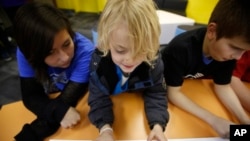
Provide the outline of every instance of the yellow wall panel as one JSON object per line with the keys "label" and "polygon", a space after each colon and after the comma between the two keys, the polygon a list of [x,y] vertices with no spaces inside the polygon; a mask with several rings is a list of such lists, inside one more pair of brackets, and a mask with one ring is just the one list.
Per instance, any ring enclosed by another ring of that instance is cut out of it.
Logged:
{"label": "yellow wall panel", "polygon": [[74,9],[74,1],[76,0],[56,0],[56,3],[58,8],[67,9]]}
{"label": "yellow wall panel", "polygon": [[194,19],[196,23],[207,24],[211,14],[214,8],[218,1],[219,0],[188,0],[188,2],[186,10],[187,17]]}
{"label": "yellow wall panel", "polygon": [[76,11],[74,12],[91,12],[98,13],[102,11],[105,5],[107,0],[56,0],[56,1],[58,8],[68,9],[72,9]]}

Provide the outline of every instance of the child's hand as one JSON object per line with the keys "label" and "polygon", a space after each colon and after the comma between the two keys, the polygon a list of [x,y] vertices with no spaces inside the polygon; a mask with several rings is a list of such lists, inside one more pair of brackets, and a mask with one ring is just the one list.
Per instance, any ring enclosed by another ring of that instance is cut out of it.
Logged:
{"label": "child's hand", "polygon": [[212,125],[211,125],[213,129],[217,132],[220,137],[225,138],[229,138],[230,132],[230,125],[234,124],[236,124],[232,122],[219,117],[217,118],[213,121]]}
{"label": "child's hand", "polygon": [[113,132],[112,130],[104,130],[106,131],[101,132],[99,136],[95,141],[114,141]]}
{"label": "child's hand", "polygon": [[63,128],[71,128],[75,125],[80,121],[80,115],[78,111],[76,111],[76,109],[72,107],[70,107],[64,116],[61,122],[60,123]]}
{"label": "child's hand", "polygon": [[162,127],[160,125],[156,124],[157,125],[154,125],[153,129],[151,131],[147,140],[148,141],[152,141],[154,139],[158,141],[167,141],[167,139],[164,134]]}

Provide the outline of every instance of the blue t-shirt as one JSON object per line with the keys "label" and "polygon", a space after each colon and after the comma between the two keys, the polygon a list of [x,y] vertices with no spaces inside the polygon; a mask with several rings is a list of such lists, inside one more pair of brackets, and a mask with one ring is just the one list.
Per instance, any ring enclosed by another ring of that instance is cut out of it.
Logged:
{"label": "blue t-shirt", "polygon": [[123,73],[122,75],[122,71],[116,64],[116,73],[118,76],[119,80],[114,90],[113,95],[116,95],[126,91],[128,88],[128,81],[126,81],[123,85],[122,83],[122,79]]}
{"label": "blue t-shirt", "polygon": [[[85,83],[89,81],[89,66],[92,53],[94,50],[94,46],[92,42],[88,39],[79,33],[76,33],[74,38],[73,41],[75,45],[75,53],[71,63],[69,67],[67,68],[55,68],[48,66],[48,73],[53,84],[55,84],[58,89],[62,90],[69,81],[70,80],[79,83]],[[17,49],[17,60],[19,72],[20,77],[35,77],[35,72],[34,70],[28,62],[27,60],[19,49]]]}

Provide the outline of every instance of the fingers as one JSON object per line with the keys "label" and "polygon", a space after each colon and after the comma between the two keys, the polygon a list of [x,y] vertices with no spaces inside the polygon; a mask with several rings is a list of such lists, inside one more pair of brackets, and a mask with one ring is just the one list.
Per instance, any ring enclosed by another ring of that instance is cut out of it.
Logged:
{"label": "fingers", "polygon": [[64,117],[60,123],[63,128],[72,128],[80,121],[81,117],[78,111],[71,107],[70,109],[69,107],[69,109],[64,116]]}
{"label": "fingers", "polygon": [[61,124],[62,127],[67,129],[72,128],[74,128],[76,124]]}
{"label": "fingers", "polygon": [[69,128],[73,128],[77,125],[80,120],[80,117],[78,120],[72,121],[64,121],[60,123],[62,127],[68,129]]}
{"label": "fingers", "polygon": [[148,141],[152,141],[155,135],[153,135],[155,134],[151,132],[148,137],[147,140]]}
{"label": "fingers", "polygon": [[147,141],[154,141],[152,140],[161,141],[167,141],[167,139],[164,134],[163,132],[159,132],[151,131],[147,139]]}

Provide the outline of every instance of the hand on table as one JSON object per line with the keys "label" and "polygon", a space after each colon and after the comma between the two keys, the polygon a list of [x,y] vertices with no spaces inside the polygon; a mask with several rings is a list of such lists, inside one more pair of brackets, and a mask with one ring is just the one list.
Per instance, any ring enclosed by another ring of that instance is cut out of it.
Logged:
{"label": "hand on table", "polygon": [[229,138],[230,136],[230,132],[229,128],[230,130],[230,125],[236,124],[232,122],[222,118],[219,117],[217,118],[213,121],[212,125],[211,125],[213,129],[217,132],[220,137],[225,138]]}
{"label": "hand on table", "polygon": [[63,128],[71,128],[75,125],[80,121],[80,116],[79,112],[75,109],[76,108],[70,107],[64,116],[61,122],[60,123]]}
{"label": "hand on table", "polygon": [[156,124],[156,126],[155,124],[149,135],[147,141],[157,140],[158,141],[167,141],[167,139],[164,134],[162,127],[160,125]]}
{"label": "hand on table", "polygon": [[111,128],[109,124],[107,124],[103,126],[100,130],[100,134],[99,137],[94,141],[114,141],[113,133],[113,129]]}

